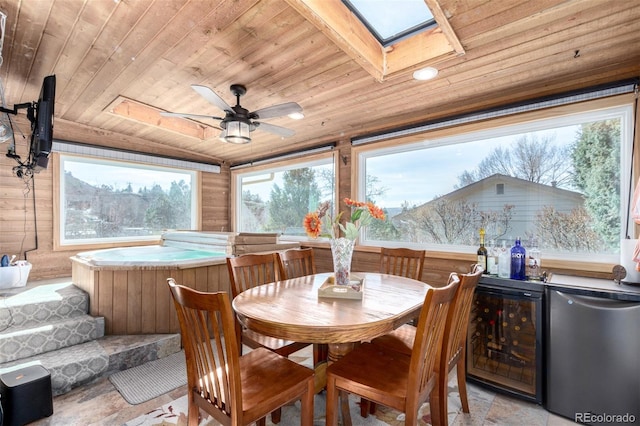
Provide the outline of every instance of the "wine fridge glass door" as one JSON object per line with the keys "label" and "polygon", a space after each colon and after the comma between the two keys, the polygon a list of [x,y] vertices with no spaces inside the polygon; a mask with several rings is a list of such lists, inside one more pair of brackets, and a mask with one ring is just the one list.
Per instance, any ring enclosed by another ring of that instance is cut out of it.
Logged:
{"label": "wine fridge glass door", "polygon": [[471,310],[467,342],[467,379],[509,393],[527,400],[542,403],[541,363],[542,359],[542,293],[492,288],[483,288],[481,283],[476,290]]}

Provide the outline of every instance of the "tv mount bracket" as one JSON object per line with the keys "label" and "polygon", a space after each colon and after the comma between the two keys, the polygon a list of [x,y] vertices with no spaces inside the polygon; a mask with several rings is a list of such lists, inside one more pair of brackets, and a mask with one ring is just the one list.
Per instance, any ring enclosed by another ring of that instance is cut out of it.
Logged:
{"label": "tv mount bracket", "polygon": [[35,122],[34,106],[32,101],[28,103],[23,103],[14,105],[12,110],[4,107],[0,107],[0,112],[3,112],[9,114],[17,115],[19,109],[28,109],[27,113],[27,117],[31,123]]}
{"label": "tv mount bracket", "polygon": [[[12,110],[4,107],[0,107],[0,112],[10,114],[17,115],[19,109],[27,109],[27,117],[34,127],[36,120],[35,115],[35,111],[34,102],[15,104]],[[15,153],[15,146],[10,146],[8,152],[6,153],[6,157],[11,158],[17,161],[19,165],[13,168],[16,174],[20,179],[31,169],[32,171],[32,166],[22,162],[21,157]]]}

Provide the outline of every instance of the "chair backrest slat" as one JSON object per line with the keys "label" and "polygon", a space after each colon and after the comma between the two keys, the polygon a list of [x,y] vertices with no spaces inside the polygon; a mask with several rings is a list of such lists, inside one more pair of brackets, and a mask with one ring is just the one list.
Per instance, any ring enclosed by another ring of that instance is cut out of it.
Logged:
{"label": "chair backrest slat", "polygon": [[411,360],[411,370],[414,374],[410,374],[407,396],[407,410],[426,398],[431,391],[436,385],[436,367],[439,367],[440,357],[442,353],[442,344],[446,321],[449,310],[459,284],[459,277],[455,274],[451,274],[448,285],[441,288],[430,288],[427,293],[418,322]]}
{"label": "chair backrest slat", "polygon": [[380,272],[383,273],[405,277],[418,280],[422,280],[422,276],[426,250],[416,250],[405,248],[388,248],[382,247],[380,255]]}
{"label": "chair backrest slat", "polygon": [[203,398],[208,400],[217,410],[213,415],[220,423],[229,424],[229,418],[240,418],[242,414],[242,393],[240,377],[239,351],[234,328],[234,316],[227,292],[204,293],[176,284],[173,278],[168,278],[168,284],[172,295],[179,320],[186,361],[188,388],[191,391],[195,390]]}
{"label": "chair backrest slat", "polygon": [[236,257],[227,258],[227,263],[231,284],[232,296],[235,297],[242,292],[256,286],[280,280],[280,274],[278,261],[276,253],[269,253],[265,254],[248,254]]}
{"label": "chair backrest slat", "polygon": [[445,334],[443,343],[446,350],[445,361],[449,371],[464,352],[466,343],[468,325],[472,301],[476,287],[483,272],[482,266],[478,264],[472,265],[470,273],[460,275],[460,284],[447,320],[447,333]]}
{"label": "chair backrest slat", "polygon": [[314,253],[312,248],[308,248],[304,249],[292,249],[277,253],[281,279],[287,279],[316,274],[316,269],[314,257]]}

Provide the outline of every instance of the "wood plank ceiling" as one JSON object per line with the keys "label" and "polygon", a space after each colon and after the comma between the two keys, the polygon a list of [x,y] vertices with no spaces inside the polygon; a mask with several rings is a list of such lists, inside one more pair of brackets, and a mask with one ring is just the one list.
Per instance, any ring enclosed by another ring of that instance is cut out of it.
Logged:
{"label": "wood plank ceiling", "polygon": [[[439,5],[441,25],[454,54],[429,56],[400,68],[378,74],[366,65],[358,49],[361,31],[351,22],[354,38],[337,36],[335,24],[319,18],[318,9],[330,3],[343,14],[339,0],[237,0],[233,1],[173,0],[0,0],[0,9],[7,17],[0,75],[5,90],[6,106],[36,100],[44,75],[57,74],[55,138],[206,161],[235,164],[378,131],[604,83],[640,76],[640,2],[629,0],[426,0],[429,5]],[[295,137],[283,138],[258,130],[252,133],[253,141],[246,145],[232,145],[219,141],[219,121],[204,119],[198,122],[159,116],[159,110],[219,116],[222,112],[190,89],[191,83],[209,86],[232,106],[236,102],[228,87],[237,82],[249,88],[241,103],[249,111],[293,100],[303,106],[305,118],[297,121],[282,117],[267,122],[295,130]],[[412,70],[430,64],[439,69],[438,78],[424,82],[412,80]],[[387,55],[400,46],[382,51]],[[411,56],[424,53],[413,49]]]}

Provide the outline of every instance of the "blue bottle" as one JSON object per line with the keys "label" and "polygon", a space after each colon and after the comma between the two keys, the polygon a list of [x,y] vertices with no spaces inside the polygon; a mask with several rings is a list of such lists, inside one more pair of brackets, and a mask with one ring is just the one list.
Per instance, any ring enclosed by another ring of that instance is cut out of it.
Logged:
{"label": "blue bottle", "polygon": [[526,280],[526,251],[524,247],[522,247],[520,237],[517,237],[515,244],[511,249],[511,265],[510,278],[517,280]]}
{"label": "blue bottle", "polygon": [[9,258],[7,254],[3,255],[0,261],[0,266],[3,267],[8,267],[9,265]]}

